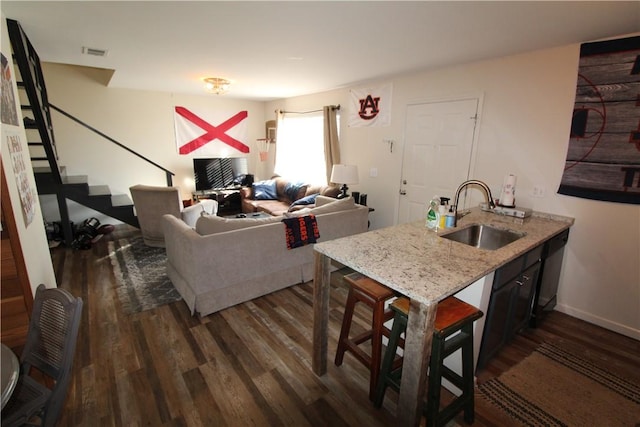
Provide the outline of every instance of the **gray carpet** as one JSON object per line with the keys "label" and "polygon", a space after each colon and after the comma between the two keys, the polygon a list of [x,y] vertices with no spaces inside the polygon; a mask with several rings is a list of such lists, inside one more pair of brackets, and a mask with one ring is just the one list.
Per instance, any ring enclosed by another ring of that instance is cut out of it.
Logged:
{"label": "gray carpet", "polygon": [[146,246],[143,242],[142,237],[138,236],[130,239],[121,239],[108,243],[109,254],[115,277],[119,284],[117,294],[126,313],[135,313],[151,309],[162,305],[181,300],[181,297],[167,276],[165,268],[166,256],[165,249]]}

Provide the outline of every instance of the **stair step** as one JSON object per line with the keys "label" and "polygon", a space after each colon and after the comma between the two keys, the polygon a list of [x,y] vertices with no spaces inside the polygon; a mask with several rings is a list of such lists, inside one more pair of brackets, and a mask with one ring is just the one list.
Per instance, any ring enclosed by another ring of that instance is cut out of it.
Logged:
{"label": "stair step", "polygon": [[50,173],[52,172],[50,166],[40,166],[36,167],[34,166],[33,168],[34,174],[43,174]]}
{"label": "stair step", "polygon": [[66,184],[88,184],[88,176],[86,175],[74,175],[70,176],[67,176],[63,177],[63,183]]}
{"label": "stair step", "polygon": [[[51,174],[52,172],[50,165],[46,164],[48,165],[42,166],[35,166],[34,164],[33,168],[34,174]],[[63,181],[66,177],[66,166],[61,166],[60,169],[60,174],[63,178]]]}
{"label": "stair step", "polygon": [[107,185],[92,185],[90,186],[89,187],[89,196],[111,196],[111,192],[109,186]]}
{"label": "stair step", "polygon": [[117,195],[113,195],[111,198],[113,207],[126,207],[131,206],[134,204],[128,194],[119,194]]}

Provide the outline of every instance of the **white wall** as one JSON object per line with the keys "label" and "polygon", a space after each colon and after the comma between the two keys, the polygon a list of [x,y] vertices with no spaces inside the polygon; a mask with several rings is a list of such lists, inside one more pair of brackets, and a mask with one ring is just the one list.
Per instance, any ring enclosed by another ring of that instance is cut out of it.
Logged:
{"label": "white wall", "polygon": [[[407,103],[474,96],[482,97],[477,153],[471,177],[486,181],[497,196],[505,173],[518,175],[517,204],[536,210],[575,217],[575,221],[566,251],[557,309],[627,335],[640,339],[640,206],[586,200],[556,194],[564,166],[574,99],[579,49],[578,44],[438,70],[394,77],[388,80],[393,83],[392,124],[386,128],[346,128],[346,120],[342,120],[341,147],[343,162],[359,165],[361,183],[349,189],[369,194],[368,204],[376,210],[370,215],[372,228],[390,226],[396,222],[403,149],[405,114]],[[176,172],[175,184],[183,187],[183,197],[189,197],[192,172],[191,159],[177,156],[173,134],[172,106],[205,103],[250,111],[250,141],[263,137],[265,120],[273,119],[275,110],[279,108],[297,111],[312,110],[331,104],[341,104],[344,118],[348,112],[349,88],[267,103],[240,101],[224,97],[207,96],[199,97],[105,88],[92,70],[45,63],[44,69],[50,101]],[[77,129],[54,112],[54,125],[63,163],[77,173],[88,174],[100,183],[107,183],[124,192],[132,182],[163,183],[164,177],[145,170],[131,161],[100,154],[95,145],[85,149],[84,144],[97,144],[91,137],[76,139]],[[249,167],[258,179],[269,177],[271,162],[259,163],[256,150]],[[545,187],[544,198],[532,198],[533,185]],[[394,139],[393,153],[383,139]],[[370,168],[378,168],[378,177],[369,177]]]}
{"label": "white wall", "polygon": [[[15,74],[12,69],[12,81],[19,121],[19,126],[14,126],[2,123],[1,128],[1,134],[0,151],[12,209],[14,213],[16,225],[18,230],[18,236],[24,257],[29,283],[34,294],[38,284],[44,284],[48,287],[57,287],[56,280],[52,264],[41,210],[36,197],[35,199],[34,215],[29,225],[26,224],[21,213],[22,209],[17,181],[12,169],[12,162],[8,151],[7,138],[11,136],[19,137],[22,147],[24,166],[29,187],[35,192],[36,186],[31,163],[28,154],[27,140],[20,110]],[[11,51],[6,26],[2,25],[2,54],[11,62]],[[5,14],[2,14],[2,22],[6,22]]]}
{"label": "white wall", "polygon": [[[174,106],[197,108],[204,107],[235,113],[244,110],[248,111],[248,144],[252,150],[248,162],[250,171],[260,171],[262,166],[258,159],[256,139],[265,137],[264,106],[262,102],[237,100],[221,95],[205,94],[198,96],[146,91],[107,88],[104,83],[110,74],[107,70],[48,63],[42,63],[50,103],[69,113],[96,129],[176,174],[173,180],[173,185],[180,187],[183,199],[189,199],[194,188],[192,155],[178,156],[174,133]],[[68,175],[88,175],[91,185],[109,185],[113,194],[128,194],[128,188],[134,184],[166,185],[165,173],[124,151],[53,110],[52,119],[61,164],[67,167]]]}
{"label": "white wall", "polygon": [[[505,173],[517,174],[517,203],[521,206],[575,218],[565,256],[557,309],[632,337],[640,338],[640,206],[586,200],[556,194],[564,167],[576,86],[579,49],[578,44],[564,47],[523,54],[434,71],[396,77],[371,84],[393,82],[392,121],[389,127],[367,128],[348,128],[342,119],[341,138],[342,162],[359,164],[361,182],[349,189],[369,194],[368,205],[376,210],[371,215],[372,229],[396,224],[402,161],[406,104],[421,100],[454,99],[470,95],[482,97],[477,154],[471,177],[486,181],[497,197]],[[294,110],[315,109],[327,104],[341,104],[343,117],[349,112],[349,90],[344,89],[268,103],[265,110],[270,112],[278,108]],[[543,198],[533,198],[533,185],[541,186],[546,190]],[[392,139],[396,142],[392,154],[383,139]],[[378,168],[378,177],[369,177],[370,168]]]}

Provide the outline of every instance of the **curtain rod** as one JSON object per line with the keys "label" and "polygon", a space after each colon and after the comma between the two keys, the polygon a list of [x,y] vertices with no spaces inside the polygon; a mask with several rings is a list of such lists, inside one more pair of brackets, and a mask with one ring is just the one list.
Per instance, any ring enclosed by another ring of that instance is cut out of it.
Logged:
{"label": "curtain rod", "polygon": [[[288,111],[280,110],[278,111],[282,114],[306,114],[318,112],[322,112],[324,110],[322,109],[317,109],[319,110],[302,111],[304,112]],[[340,105],[336,105],[338,106],[331,106],[332,110],[340,110]]]}

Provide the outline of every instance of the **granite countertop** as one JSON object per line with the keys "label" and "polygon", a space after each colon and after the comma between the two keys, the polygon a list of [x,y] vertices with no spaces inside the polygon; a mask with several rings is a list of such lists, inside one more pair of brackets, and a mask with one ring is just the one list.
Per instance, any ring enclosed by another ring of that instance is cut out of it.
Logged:
{"label": "granite countertop", "polygon": [[411,298],[424,303],[441,300],[455,293],[573,225],[573,218],[535,212],[528,218],[524,219],[503,216],[473,208],[470,213],[458,220],[458,229],[474,223],[485,224],[526,234],[525,236],[497,250],[480,249],[439,237],[453,230],[447,229],[436,232],[427,229],[422,221],[398,225],[316,244],[315,250]]}

